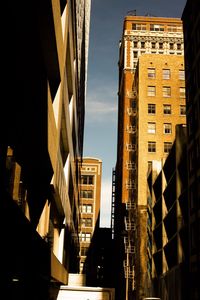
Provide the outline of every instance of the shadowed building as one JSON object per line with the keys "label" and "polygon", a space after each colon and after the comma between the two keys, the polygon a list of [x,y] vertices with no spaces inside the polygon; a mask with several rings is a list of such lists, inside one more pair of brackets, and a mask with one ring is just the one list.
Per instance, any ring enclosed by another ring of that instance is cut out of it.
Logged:
{"label": "shadowed building", "polygon": [[98,226],[96,226],[91,242],[90,246],[88,250],[88,254],[85,263],[86,282],[87,286],[92,286],[104,287],[114,288],[114,270],[115,258],[113,254],[115,250],[113,246],[112,232],[111,228],[101,228]]}
{"label": "shadowed building", "polygon": [[149,267],[148,274],[151,270],[150,278],[152,277],[154,283],[150,287],[149,294],[158,296],[162,299],[176,299],[185,300],[189,299],[188,289],[186,287],[189,281],[188,254],[188,225],[187,172],[187,129],[185,125],[176,125],[176,137],[170,152],[166,159],[161,161],[152,161],[152,165],[149,169],[148,182],[148,187],[150,192],[148,198],[148,249]]}
{"label": "shadowed building", "polygon": [[189,213],[189,248],[190,270],[190,292],[189,299],[195,300],[200,299],[200,287],[199,283],[200,273],[200,20],[199,1],[196,0],[192,1],[188,0],[184,9],[182,17],[184,32],[185,54],[186,78],[186,95],[188,139],[187,152],[188,150],[188,185]]}
{"label": "shadowed building", "polygon": [[80,165],[83,149],[84,116],[89,24],[89,1],[21,1],[4,3],[3,7],[9,16],[2,40],[3,58],[6,62],[3,69],[3,91],[5,98],[1,106],[4,117],[4,121],[0,125],[0,171],[1,225],[3,229],[1,253],[4,262],[1,268],[1,286],[6,299],[56,299],[53,290],[59,288],[60,284],[68,284],[68,272],[79,272],[79,251],[78,231],[79,217],[79,185]]}

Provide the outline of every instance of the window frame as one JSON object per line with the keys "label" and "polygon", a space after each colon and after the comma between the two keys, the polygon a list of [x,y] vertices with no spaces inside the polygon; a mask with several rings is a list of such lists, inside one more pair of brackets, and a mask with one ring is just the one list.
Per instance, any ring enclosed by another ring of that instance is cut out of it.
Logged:
{"label": "window frame", "polygon": [[[186,105],[180,105],[179,110],[180,116],[186,116]],[[184,113],[182,113],[182,109],[184,108]]]}
{"label": "window frame", "polygon": [[85,214],[89,213],[93,213],[93,205],[91,204],[82,204],[81,207],[81,213]]}
{"label": "window frame", "polygon": [[171,86],[163,86],[162,89],[164,99],[165,98],[170,98],[171,96]]}
{"label": "window frame", "polygon": [[[148,103],[148,114],[151,115],[155,115],[156,113],[156,104],[152,103]],[[153,108],[154,106],[154,110]],[[155,112],[152,112],[153,111]]]}
{"label": "window frame", "polygon": [[156,86],[148,86],[147,89],[147,96],[151,97],[155,97],[156,95]]}
{"label": "window frame", "polygon": [[147,71],[147,75],[149,79],[155,79],[156,77],[156,69],[154,68],[148,68]]}
{"label": "window frame", "polygon": [[148,153],[156,153],[156,142],[154,141],[148,141]]}
{"label": "window frame", "polygon": [[164,123],[163,126],[163,133],[166,135],[171,135],[172,133],[172,123]]}
{"label": "window frame", "polygon": [[[164,153],[168,154],[171,150],[172,146],[172,142],[164,142],[164,150],[163,148]],[[170,146],[170,147],[169,148],[169,146]],[[167,151],[166,152],[166,150],[167,150]]]}
{"label": "window frame", "polygon": [[163,32],[164,30],[164,24],[150,24],[150,31]]}
{"label": "window frame", "polygon": [[[86,176],[86,174],[82,174],[81,177],[81,184],[84,185],[94,185],[94,175],[87,174]],[[92,181],[91,179],[92,177]]]}
{"label": "window frame", "polygon": [[[186,91],[185,87],[179,87],[179,97],[182,99],[184,99],[186,95]],[[184,91],[184,92],[183,93],[183,91]]]}
{"label": "window frame", "polygon": [[185,70],[183,69],[179,69],[179,80],[185,80]]}
{"label": "window frame", "polygon": [[132,30],[135,31],[146,31],[147,29],[147,27],[145,23],[132,23]]}
{"label": "window frame", "polygon": [[162,78],[165,80],[169,80],[171,77],[171,70],[166,68],[164,69],[162,69]]}
{"label": "window frame", "polygon": [[92,190],[82,189],[80,192],[80,197],[86,199],[93,199],[94,197],[94,190],[90,189]]}
{"label": "window frame", "polygon": [[79,238],[80,242],[85,242],[90,243],[91,241],[91,233],[86,232],[82,232],[79,234]]}
{"label": "window frame", "polygon": [[81,226],[84,227],[90,227],[88,228],[92,227],[92,218],[81,218]]}
{"label": "window frame", "polygon": [[[166,115],[171,115],[172,111],[171,108],[171,104],[163,104],[163,114]],[[168,106],[169,109],[167,109]]]}
{"label": "window frame", "polygon": [[150,134],[156,134],[156,122],[148,122],[147,125],[147,133]]}

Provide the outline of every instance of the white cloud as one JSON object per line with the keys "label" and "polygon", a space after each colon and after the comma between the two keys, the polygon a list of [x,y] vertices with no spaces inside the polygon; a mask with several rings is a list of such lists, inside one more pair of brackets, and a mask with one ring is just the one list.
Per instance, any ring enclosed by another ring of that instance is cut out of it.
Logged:
{"label": "white cloud", "polygon": [[86,111],[87,121],[91,123],[92,122],[101,122],[107,120],[111,121],[115,121],[116,119],[117,105],[117,96],[113,91],[113,90],[110,86],[110,88],[105,87],[101,89],[99,88],[92,90],[88,96],[86,102]]}
{"label": "white cloud", "polygon": [[111,206],[112,188],[112,182],[108,179],[106,179],[102,181],[101,198],[100,217],[100,227],[110,227],[111,221]]}

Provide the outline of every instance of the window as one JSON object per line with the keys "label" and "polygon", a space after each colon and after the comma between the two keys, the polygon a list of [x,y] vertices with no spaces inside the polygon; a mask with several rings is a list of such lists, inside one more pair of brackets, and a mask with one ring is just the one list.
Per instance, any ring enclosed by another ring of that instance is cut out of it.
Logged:
{"label": "window", "polygon": [[164,31],[164,25],[158,24],[150,24],[150,31]]}
{"label": "window", "polygon": [[179,70],[179,79],[181,80],[185,80],[185,71],[183,70]]}
{"label": "window", "polygon": [[156,77],[155,68],[148,68],[148,78],[155,78]]}
{"label": "window", "polygon": [[180,26],[172,25],[168,25],[167,28],[168,32],[181,32],[182,31],[182,27]]}
{"label": "window", "polygon": [[174,45],[175,44],[171,43],[169,45],[170,50],[174,50]]}
{"label": "window", "polygon": [[156,132],[156,123],[154,122],[148,122],[148,127],[147,132],[151,134],[155,134]]}
{"label": "window", "polygon": [[185,87],[180,87],[179,90],[180,98],[185,98]]}
{"label": "window", "polygon": [[163,97],[171,97],[171,87],[164,86],[163,89]]}
{"label": "window", "polygon": [[164,134],[171,134],[172,132],[172,124],[170,123],[164,123],[163,127],[164,129]]}
{"label": "window", "polygon": [[88,247],[81,247],[80,252],[81,252],[81,256],[86,256],[88,251]]}
{"label": "window", "polygon": [[148,114],[155,114],[156,112],[156,104],[148,104]]}
{"label": "window", "polygon": [[134,48],[137,48],[137,42],[135,40],[133,43]]}
{"label": "window", "polygon": [[163,79],[170,79],[170,69],[163,69]]}
{"label": "window", "polygon": [[138,52],[137,51],[133,51],[133,57],[136,58],[138,57]]}
{"label": "window", "polygon": [[184,105],[180,105],[180,115],[186,115],[186,106]]}
{"label": "window", "polygon": [[91,236],[91,234],[89,233],[85,233],[85,240],[86,242],[90,242]]}
{"label": "window", "polygon": [[172,143],[170,142],[164,142],[164,153],[169,153],[171,149],[172,145]]}
{"label": "window", "polygon": [[155,49],[156,48],[156,44],[157,43],[153,42],[151,44],[152,49]]}
{"label": "window", "polygon": [[141,42],[141,48],[144,49],[145,47],[145,42]]}
{"label": "window", "polygon": [[92,234],[83,232],[79,234],[80,240],[82,242],[90,242],[91,238],[91,235]]}
{"label": "window", "polygon": [[181,44],[179,42],[177,45],[177,50],[181,50]]}
{"label": "window", "polygon": [[156,152],[156,142],[150,141],[148,143],[148,152]]}
{"label": "window", "polygon": [[92,227],[92,219],[90,218],[81,218],[81,225],[84,227]]}
{"label": "window", "polygon": [[92,175],[82,175],[81,178],[81,184],[88,185],[93,185],[94,183],[93,184],[94,176]]}
{"label": "window", "polygon": [[159,49],[163,49],[163,43],[159,43]]}
{"label": "window", "polygon": [[89,198],[89,199],[93,198],[93,190],[81,190],[81,196],[80,194],[81,198]]}
{"label": "window", "polygon": [[170,115],[171,113],[171,105],[167,104],[164,104],[163,107],[163,113],[166,115]]}
{"label": "window", "polygon": [[132,26],[132,30],[144,30],[145,32],[146,28],[146,24],[137,24],[133,23]]}
{"label": "window", "polygon": [[148,88],[147,95],[150,96],[155,96],[156,94],[156,87],[154,86],[148,86]]}
{"label": "window", "polygon": [[84,213],[92,213],[93,209],[92,205],[90,204],[83,204],[81,208],[81,212]]}

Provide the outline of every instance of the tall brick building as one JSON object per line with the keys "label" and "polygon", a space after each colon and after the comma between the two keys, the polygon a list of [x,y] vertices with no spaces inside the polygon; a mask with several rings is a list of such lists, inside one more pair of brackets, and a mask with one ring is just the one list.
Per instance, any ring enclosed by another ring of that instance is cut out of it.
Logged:
{"label": "tall brick building", "polygon": [[[126,299],[133,297],[141,300],[147,293],[146,289],[148,280],[147,271],[148,254],[147,247],[148,238],[147,229],[147,176],[148,166],[154,160],[159,160],[166,157],[169,152],[175,136],[175,125],[185,123],[185,91],[182,25],[181,19],[132,16],[127,16],[124,20],[123,36],[120,44],[119,65],[118,144],[116,171],[115,228],[115,240],[122,250],[121,236],[124,236],[124,255],[121,249],[121,260],[123,254],[124,279]],[[122,263],[118,268],[122,269]]]}

